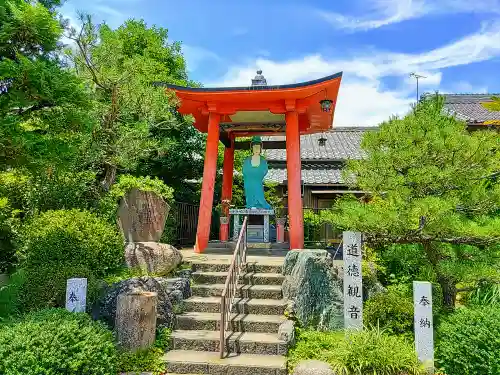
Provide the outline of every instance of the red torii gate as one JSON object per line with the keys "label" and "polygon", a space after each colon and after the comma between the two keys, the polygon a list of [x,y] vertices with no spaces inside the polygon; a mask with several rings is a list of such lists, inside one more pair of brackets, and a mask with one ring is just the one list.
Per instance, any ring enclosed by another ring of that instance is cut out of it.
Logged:
{"label": "red torii gate", "polygon": [[182,114],[192,114],[195,119],[194,126],[201,132],[208,133],[206,147],[195,251],[201,253],[208,246],[211,220],[219,140],[225,144],[223,175],[222,200],[231,200],[232,194],[234,155],[234,143],[236,138],[257,135],[286,135],[288,194],[290,249],[302,249],[304,240],[301,189],[301,168],[300,135],[326,131],[332,127],[335,107],[342,76],[341,72],[321,79],[295,84],[269,86],[259,70],[250,87],[193,88],[166,84],[167,90],[174,90],[180,101],[178,111]]}

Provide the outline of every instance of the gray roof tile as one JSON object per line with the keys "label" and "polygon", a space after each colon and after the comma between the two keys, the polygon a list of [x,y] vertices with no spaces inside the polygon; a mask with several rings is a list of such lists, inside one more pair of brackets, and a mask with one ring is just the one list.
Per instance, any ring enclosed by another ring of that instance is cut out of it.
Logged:
{"label": "gray roof tile", "polygon": [[[305,182],[303,183],[308,185],[315,184],[339,184],[343,183],[342,176],[342,171],[337,168],[332,168],[328,166],[322,165],[324,166],[315,166],[318,168],[310,169],[302,169],[302,180]],[[286,168],[270,168],[267,175],[266,174],[265,180],[271,182],[281,184],[287,179],[287,172]]]}
{"label": "gray roof tile", "polygon": [[[301,136],[301,158],[303,161],[310,160],[337,160],[360,159],[364,156],[360,146],[363,134],[367,131],[378,129],[375,127],[372,128],[339,128],[323,133],[319,133]],[[286,150],[282,149],[265,150],[265,155],[268,160],[277,161],[282,161],[286,160]],[[263,137],[263,140],[285,140],[285,136],[271,136],[269,137]],[[327,138],[325,146],[319,146],[318,140],[322,137]]]}
{"label": "gray roof tile", "polygon": [[490,111],[483,107],[481,103],[487,102],[491,102],[491,97],[495,95],[495,94],[450,94],[448,95],[444,95],[445,99],[444,107],[447,112],[456,116],[458,119],[472,123],[481,123],[490,120],[500,120],[500,111]]}

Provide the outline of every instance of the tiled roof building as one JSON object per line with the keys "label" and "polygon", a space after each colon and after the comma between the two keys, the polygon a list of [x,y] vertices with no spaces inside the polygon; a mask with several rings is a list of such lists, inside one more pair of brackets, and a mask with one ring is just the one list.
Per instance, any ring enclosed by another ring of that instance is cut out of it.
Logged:
{"label": "tiled roof building", "polygon": [[[302,177],[304,196],[304,206],[313,208],[328,206],[337,195],[349,191],[342,178],[342,170],[345,164],[346,160],[362,158],[361,142],[364,134],[369,131],[376,131],[377,127],[348,127],[344,128],[334,128],[328,132],[301,136]],[[500,111],[490,111],[483,107],[482,103],[491,101],[492,94],[445,94],[445,111],[466,122],[470,130],[484,129],[488,122],[494,120],[500,120]],[[269,171],[265,179],[282,186],[284,195],[286,192],[287,179],[286,160],[286,149],[272,149],[264,151],[269,164]],[[262,138],[266,141],[283,141],[284,137],[275,136]],[[322,143],[319,138],[324,138]]]}

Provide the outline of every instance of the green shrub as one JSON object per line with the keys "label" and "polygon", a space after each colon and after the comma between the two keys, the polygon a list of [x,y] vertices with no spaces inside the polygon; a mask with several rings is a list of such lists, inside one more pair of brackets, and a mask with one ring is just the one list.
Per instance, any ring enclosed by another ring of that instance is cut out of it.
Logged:
{"label": "green shrub", "polygon": [[66,286],[67,279],[74,278],[87,278],[87,306],[90,307],[97,298],[99,293],[99,284],[97,279],[91,269],[78,265],[62,265],[55,267],[41,267],[24,270],[26,276],[19,290],[19,294],[16,301],[19,310],[23,312],[44,308],[53,307],[65,307]]}
{"label": "green shrub", "polygon": [[344,332],[324,332],[313,330],[306,330],[296,328],[296,345],[288,352],[288,362],[289,372],[292,373],[294,368],[300,361],[310,359],[318,359],[323,358],[324,354],[335,349],[344,338]]}
{"label": "green shrub", "polygon": [[327,362],[336,374],[343,375],[373,374],[380,375],[398,375],[402,374],[415,375],[421,375],[425,373],[422,365],[418,362],[413,345],[404,338],[390,335],[378,329],[370,329],[358,332],[350,332],[346,334],[337,332],[308,332],[304,334],[300,334],[296,346],[289,354],[290,359],[289,365],[292,369],[300,361],[306,359],[314,359]]}
{"label": "green shrub", "polygon": [[164,373],[165,367],[165,363],[162,357],[165,351],[169,349],[171,333],[171,330],[166,328],[162,328],[157,330],[155,343],[153,347],[146,350],[141,350],[134,352],[130,352],[124,351],[120,353],[118,368],[120,372],[136,373],[139,374],[145,371],[152,372],[156,374]]}
{"label": "green shrub", "polygon": [[92,321],[88,315],[81,313],[71,313],[61,309],[49,309],[27,316],[20,322],[3,325],[0,329],[0,373],[8,375],[23,375],[27,374],[48,375],[57,375],[61,374],[70,375],[116,375],[117,371],[116,365],[117,355],[112,333],[100,323]]}
{"label": "green shrub", "polygon": [[438,327],[436,336],[438,340],[436,350],[436,360],[439,367],[443,369],[445,373],[452,375],[500,375],[500,307],[484,306],[476,308],[461,308],[446,318],[442,320]]}
{"label": "green shrub", "polygon": [[26,275],[19,298],[19,304],[22,312],[45,307],[64,307],[66,283],[67,278],[80,277],[88,278],[88,301],[92,302],[97,293],[97,279],[103,277],[122,266],[123,262],[123,241],[116,227],[88,212],[76,210],[62,210],[58,211],[48,211],[34,218],[23,230],[23,245],[22,254],[24,258],[22,266]]}
{"label": "green shrub", "polygon": [[25,229],[23,234],[24,240],[23,253],[25,257],[24,265],[27,269],[59,267],[63,265],[72,266],[80,266],[92,270],[96,277],[103,277],[111,270],[119,268],[123,263],[123,241],[116,227],[108,223],[89,212],[76,210],[60,210],[58,211],[48,211],[35,218]]}
{"label": "green shrub", "polygon": [[0,173],[0,196],[7,197],[12,207],[23,212],[27,216],[33,215],[37,213],[49,210],[70,209],[90,209],[97,206],[99,199],[99,190],[95,173],[87,171],[81,172],[71,172],[44,174],[33,175],[26,172],[14,170],[12,171]]}
{"label": "green shrub", "polygon": [[11,316],[18,315],[20,312],[21,303],[20,302],[20,298],[22,295],[22,287],[25,281],[25,274],[22,270],[18,270],[10,276],[8,284],[0,287],[0,321]]}
{"label": "green shrub", "polygon": [[363,312],[365,325],[383,328],[387,333],[399,335],[412,335],[413,331],[414,308],[412,298],[408,295],[408,291],[405,285],[398,284],[389,286],[386,293],[379,293],[370,298],[365,304]]}
{"label": "green shrub", "polygon": [[16,213],[9,204],[8,199],[0,196],[0,273],[9,273],[14,269],[17,262],[15,247],[16,233],[19,226],[19,221],[16,215]]}
{"label": "green shrub", "polygon": [[112,187],[108,194],[101,200],[99,210],[100,214],[112,223],[116,222],[117,209],[118,209],[120,200],[126,193],[135,188],[140,190],[153,192],[165,199],[167,201],[171,201],[173,197],[173,189],[168,186],[161,180],[157,178],[152,179],[150,176],[142,177],[136,177],[129,175],[121,175],[116,183]]}
{"label": "green shrub", "polygon": [[162,357],[165,352],[155,346],[151,348],[134,352],[123,351],[119,353],[119,359],[118,368],[120,372],[136,374],[140,374],[145,371],[152,372],[155,374],[160,374],[165,372],[165,363]]}

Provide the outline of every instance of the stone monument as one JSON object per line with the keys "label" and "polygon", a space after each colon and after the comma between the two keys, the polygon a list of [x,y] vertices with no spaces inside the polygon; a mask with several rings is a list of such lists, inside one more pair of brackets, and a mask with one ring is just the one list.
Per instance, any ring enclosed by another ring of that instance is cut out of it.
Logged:
{"label": "stone monument", "polygon": [[164,199],[153,192],[136,189],[132,189],[122,198],[118,212],[118,222],[127,242],[125,249],[125,259],[128,267],[141,269],[145,274],[166,275],[176,268],[182,261],[182,255],[176,248],[171,245],[165,244],[159,242],[162,236],[170,207],[164,200]]}

